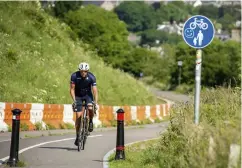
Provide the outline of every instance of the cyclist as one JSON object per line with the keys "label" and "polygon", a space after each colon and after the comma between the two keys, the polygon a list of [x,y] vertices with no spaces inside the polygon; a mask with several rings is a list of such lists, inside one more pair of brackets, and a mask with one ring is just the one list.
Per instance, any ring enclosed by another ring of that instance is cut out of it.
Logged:
{"label": "cyclist", "polygon": [[[94,103],[96,107],[97,105],[98,95],[96,83],[96,77],[90,72],[89,71],[89,64],[85,62],[81,62],[78,67],[79,71],[77,71],[71,74],[70,89],[70,94],[73,100],[73,111],[76,112],[76,119],[75,123],[76,131],[76,139],[74,144],[77,146],[78,145],[79,137],[79,130],[81,118],[84,111],[84,107],[83,103],[84,99],[88,106],[89,126],[88,131],[91,132],[93,131],[93,120],[92,122],[93,116],[93,108],[92,104],[93,100],[93,95],[95,99]],[[93,94],[92,93],[93,90]]]}

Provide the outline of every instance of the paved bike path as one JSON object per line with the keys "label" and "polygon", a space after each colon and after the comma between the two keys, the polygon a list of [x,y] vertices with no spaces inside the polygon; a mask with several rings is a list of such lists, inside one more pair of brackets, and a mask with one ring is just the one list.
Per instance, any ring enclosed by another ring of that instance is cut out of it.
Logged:
{"label": "paved bike path", "polygon": [[149,88],[149,89],[152,93],[158,97],[160,97],[166,99],[167,99],[174,102],[175,103],[184,103],[189,102],[187,103],[192,103],[192,97],[189,96],[184,94],[177,93],[173,91],[163,91],[157,88]]}
{"label": "paved bike path", "polygon": [[[67,167],[102,168],[103,165],[102,160],[105,154],[116,146],[116,130],[109,130],[107,131],[99,132],[95,131],[90,135],[94,137],[89,137],[84,151],[77,152],[77,148],[74,144],[74,139],[59,142],[51,143],[36,147],[28,150],[20,154],[19,157],[22,160],[27,164],[27,167],[35,167],[52,168],[56,167],[61,168]],[[158,137],[160,133],[164,132],[166,130],[168,123],[167,122],[163,123],[150,125],[146,125],[145,128],[125,129],[125,143],[130,143],[136,141],[148,139]],[[76,136],[73,134],[67,134],[69,135],[43,137],[23,139],[20,140],[20,150],[24,148],[45,142],[50,141],[70,138],[74,138]],[[9,155],[10,141],[6,141],[4,142],[0,142],[0,159]]]}

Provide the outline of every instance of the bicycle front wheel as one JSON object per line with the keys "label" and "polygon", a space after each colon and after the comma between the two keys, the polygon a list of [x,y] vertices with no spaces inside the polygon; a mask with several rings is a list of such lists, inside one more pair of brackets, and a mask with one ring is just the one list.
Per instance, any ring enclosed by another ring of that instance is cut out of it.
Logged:
{"label": "bicycle front wheel", "polygon": [[83,118],[83,123],[82,136],[82,150],[84,150],[87,137],[87,118],[85,118],[84,120]]}
{"label": "bicycle front wheel", "polygon": [[78,149],[78,152],[80,152],[81,144],[82,138],[81,134],[82,136],[82,120],[80,123],[79,129],[79,133],[78,131],[79,136],[78,147],[77,145]]}
{"label": "bicycle front wheel", "polygon": [[83,145],[82,141],[83,143],[83,134],[85,126],[84,128],[83,123],[83,118],[81,118],[79,129],[79,137],[78,146],[78,150],[79,152],[82,147],[82,143]]}
{"label": "bicycle front wheel", "polygon": [[208,24],[207,23],[203,23],[201,26],[202,29],[205,30],[208,28]]}

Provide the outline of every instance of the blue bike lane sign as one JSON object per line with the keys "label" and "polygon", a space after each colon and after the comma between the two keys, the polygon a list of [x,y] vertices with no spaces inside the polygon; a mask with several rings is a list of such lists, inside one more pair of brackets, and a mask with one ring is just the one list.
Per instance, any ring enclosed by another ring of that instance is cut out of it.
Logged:
{"label": "blue bike lane sign", "polygon": [[214,37],[215,31],[213,23],[212,24],[211,20],[204,16],[200,15],[196,15],[191,17],[184,23],[182,34],[184,40],[187,44],[193,48],[200,49],[204,48],[209,45],[212,41]]}

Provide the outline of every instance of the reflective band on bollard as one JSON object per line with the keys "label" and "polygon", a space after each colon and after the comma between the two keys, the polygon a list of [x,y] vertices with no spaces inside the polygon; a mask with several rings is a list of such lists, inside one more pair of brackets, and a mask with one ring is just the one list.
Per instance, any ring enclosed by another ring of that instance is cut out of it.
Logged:
{"label": "reflective band on bollard", "polygon": [[19,109],[15,109],[13,110],[12,111],[13,116],[12,121],[12,129],[11,140],[10,155],[9,159],[7,163],[10,167],[16,167],[19,160],[18,158],[19,146],[19,139],[20,123],[20,115],[22,111]]}
{"label": "reflective band on bollard", "polygon": [[125,113],[123,109],[118,109],[117,114],[117,132],[116,147],[116,151],[115,160],[125,160],[125,153],[124,149],[125,151],[124,140],[124,113]]}

